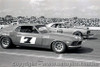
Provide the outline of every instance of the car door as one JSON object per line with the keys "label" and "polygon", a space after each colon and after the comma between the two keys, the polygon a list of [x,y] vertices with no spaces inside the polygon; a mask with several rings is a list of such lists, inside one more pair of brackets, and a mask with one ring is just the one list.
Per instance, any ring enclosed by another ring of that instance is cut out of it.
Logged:
{"label": "car door", "polygon": [[[32,27],[34,26],[21,26],[16,29],[18,30],[15,30],[14,38],[14,42],[16,45],[29,46],[41,46],[42,44],[42,35],[40,34],[39,33],[34,27],[34,31]],[[32,28],[32,29],[31,30],[31,28]]]}

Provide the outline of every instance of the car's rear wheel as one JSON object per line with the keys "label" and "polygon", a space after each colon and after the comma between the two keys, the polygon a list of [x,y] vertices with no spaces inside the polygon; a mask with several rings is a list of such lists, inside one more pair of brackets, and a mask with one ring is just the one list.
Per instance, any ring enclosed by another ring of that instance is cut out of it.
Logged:
{"label": "car's rear wheel", "polygon": [[55,42],[53,42],[52,46],[52,50],[57,53],[61,53],[65,52],[66,48],[67,48],[65,44],[63,42],[57,41]]}
{"label": "car's rear wheel", "polygon": [[1,41],[0,45],[1,43],[1,47],[5,49],[10,48],[13,46],[12,43],[11,39],[8,37],[2,37]]}

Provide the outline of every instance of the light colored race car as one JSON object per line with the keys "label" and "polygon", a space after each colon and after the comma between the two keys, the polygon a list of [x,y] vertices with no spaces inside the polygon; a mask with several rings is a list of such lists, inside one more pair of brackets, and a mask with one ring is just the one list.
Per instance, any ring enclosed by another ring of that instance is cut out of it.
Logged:
{"label": "light colored race car", "polygon": [[34,47],[47,48],[51,49],[55,52],[60,53],[64,52],[69,48],[77,48],[81,47],[82,42],[82,38],[78,36],[73,35],[69,35],[57,33],[50,33],[46,27],[45,25],[41,25],[37,24],[34,25],[30,24],[32,25],[28,24],[26,25],[24,24],[20,25],[11,26],[7,27],[0,30],[1,31],[0,34],[0,41],[1,47],[5,49],[8,48],[14,47],[17,46],[21,46]]}
{"label": "light colored race car", "polygon": [[91,35],[92,35],[89,29],[85,28],[74,28],[76,27],[71,28],[66,26],[62,23],[51,23],[46,25],[48,29],[52,32],[65,33],[79,36],[83,38],[87,38]]}

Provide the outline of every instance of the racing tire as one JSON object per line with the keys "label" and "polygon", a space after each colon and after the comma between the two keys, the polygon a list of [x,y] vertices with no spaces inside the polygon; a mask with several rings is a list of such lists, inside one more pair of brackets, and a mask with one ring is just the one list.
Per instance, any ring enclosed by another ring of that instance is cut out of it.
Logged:
{"label": "racing tire", "polygon": [[53,42],[52,46],[52,50],[57,53],[64,53],[67,48],[66,44],[62,42],[58,41],[54,42]]}
{"label": "racing tire", "polygon": [[13,45],[11,39],[8,37],[2,37],[1,42],[0,43],[2,48],[7,49],[15,46]]}
{"label": "racing tire", "polygon": [[73,35],[79,36],[83,38],[82,33],[80,32],[74,32]]}

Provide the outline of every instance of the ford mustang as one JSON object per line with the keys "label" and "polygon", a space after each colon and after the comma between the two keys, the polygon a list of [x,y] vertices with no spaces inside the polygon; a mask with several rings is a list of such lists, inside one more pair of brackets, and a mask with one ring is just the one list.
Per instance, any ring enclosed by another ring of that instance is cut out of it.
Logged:
{"label": "ford mustang", "polygon": [[68,33],[68,35],[59,33],[53,33],[49,32],[49,31],[46,27],[45,25],[35,24],[34,25],[28,24],[22,24],[18,25],[14,25],[16,26],[12,25],[11,26],[1,29],[0,32],[0,41],[1,47],[5,49],[10,48],[17,46],[22,46],[33,47],[48,48],[53,50],[54,52],[59,53],[65,52],[68,48],[77,48],[81,47],[82,42],[82,38],[78,36],[73,35],[69,35]]}

